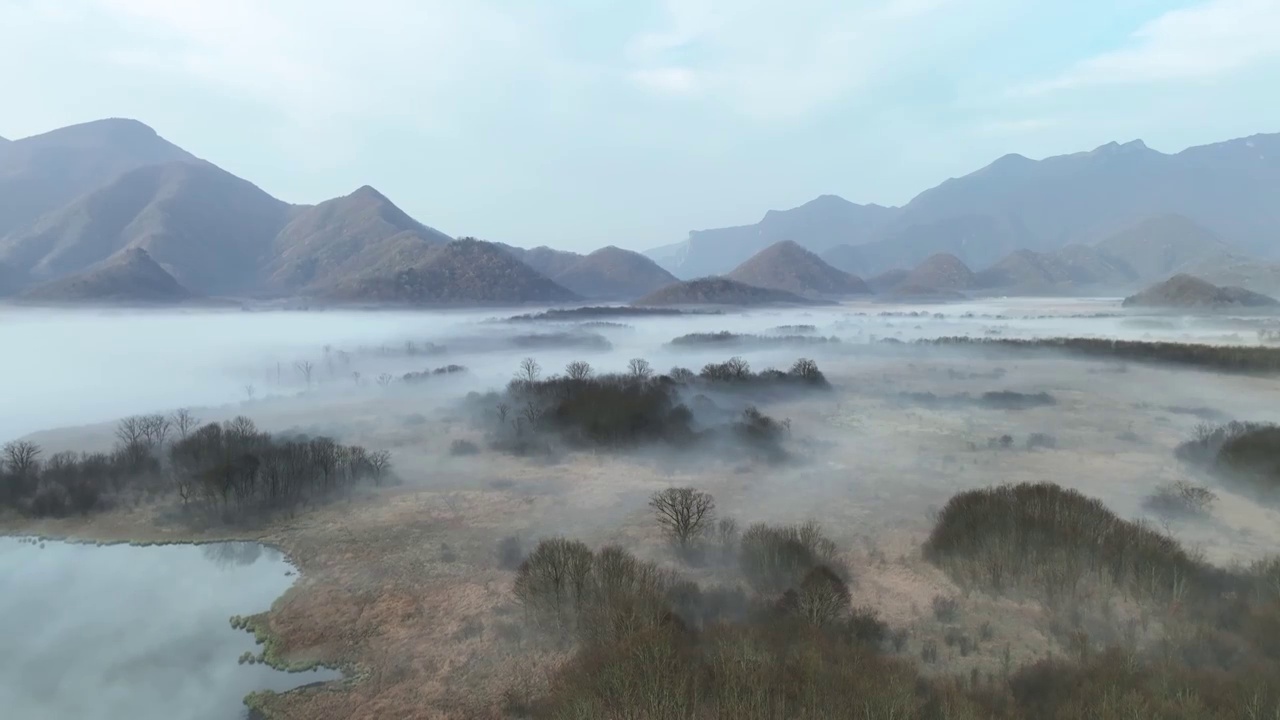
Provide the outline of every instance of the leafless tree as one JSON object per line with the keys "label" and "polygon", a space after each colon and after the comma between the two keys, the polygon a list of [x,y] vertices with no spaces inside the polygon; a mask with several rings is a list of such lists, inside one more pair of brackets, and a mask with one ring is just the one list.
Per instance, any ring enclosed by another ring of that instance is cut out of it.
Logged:
{"label": "leafless tree", "polygon": [[147,444],[154,448],[162,448],[172,427],[171,420],[162,414],[154,414],[141,417],[142,433]]}
{"label": "leafless tree", "polygon": [[691,542],[705,531],[710,523],[715,505],[713,497],[709,494],[690,487],[669,488],[653,495],[649,504],[660,524],[680,548],[685,549]]}
{"label": "leafless tree", "polygon": [[256,389],[253,384],[245,384],[244,390],[248,400],[251,401],[254,399],[256,393]]}
{"label": "leafless tree", "polygon": [[741,357],[735,356],[725,362],[724,365],[730,377],[734,379],[744,379],[749,376],[751,371],[749,363]]}
{"label": "leafless tree", "polygon": [[372,472],[374,480],[376,485],[380,485],[381,481],[385,474],[389,469],[391,464],[389,451],[384,450],[379,450],[368,454],[367,460]]}
{"label": "leafless tree", "polygon": [[314,368],[313,362],[303,360],[295,363],[295,368],[302,377],[308,390],[311,388]]}
{"label": "leafless tree", "polygon": [[387,387],[391,382],[393,378],[390,374],[386,373],[381,373],[377,378],[377,382],[380,387]]}
{"label": "leafless tree", "polygon": [[181,439],[186,439],[188,435],[198,424],[199,420],[192,415],[188,409],[184,408],[180,408],[174,412],[171,419],[173,427],[177,430]]}
{"label": "leafless tree", "polygon": [[39,456],[43,450],[37,445],[29,441],[14,441],[6,444],[3,448],[5,463],[8,467],[10,472],[20,477],[27,477],[34,473],[37,467]]}
{"label": "leafless tree", "polygon": [[541,367],[535,359],[530,357],[526,357],[520,362],[519,369],[516,375],[517,379],[530,386],[537,382],[540,376],[541,371]]}
{"label": "leafless tree", "polygon": [[500,423],[506,424],[505,423],[510,411],[510,406],[505,403],[499,403],[495,409]]}
{"label": "leafless tree", "polygon": [[361,374],[357,371],[353,371],[352,374],[353,383],[358,387],[361,383]]}
{"label": "leafless tree", "polygon": [[533,401],[528,401],[523,411],[523,416],[525,420],[531,428],[535,429],[542,414],[541,410],[537,407]]}
{"label": "leafless tree", "polygon": [[115,435],[126,448],[145,444],[145,419],[140,416],[132,416],[121,419],[117,424]]}
{"label": "leafless tree", "polygon": [[821,374],[815,361],[811,359],[802,358],[795,361],[790,370],[790,374],[805,380],[816,380]]}
{"label": "leafless tree", "polygon": [[582,361],[574,361],[567,364],[565,369],[566,375],[570,380],[579,381],[586,380],[591,376],[593,371],[589,363]]}
{"label": "leafless tree", "polygon": [[815,625],[825,625],[840,619],[847,613],[850,607],[850,593],[845,582],[825,565],[819,565],[811,570],[802,581],[797,593],[786,599],[794,603],[794,609],[802,618]]}
{"label": "leafless tree", "polygon": [[643,381],[649,379],[653,374],[652,366],[647,360],[640,358],[632,358],[628,364],[628,373],[635,379]]}

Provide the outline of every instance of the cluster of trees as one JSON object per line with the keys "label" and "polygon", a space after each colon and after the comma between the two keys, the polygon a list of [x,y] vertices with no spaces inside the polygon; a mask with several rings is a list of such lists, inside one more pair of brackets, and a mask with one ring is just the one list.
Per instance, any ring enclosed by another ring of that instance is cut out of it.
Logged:
{"label": "cluster of trees", "polygon": [[467,367],[455,364],[449,364],[449,365],[438,367],[432,370],[405,373],[400,380],[406,383],[417,383],[435,377],[466,372]]}
{"label": "cluster of trees", "polygon": [[327,437],[277,437],[257,429],[250,419],[242,416],[221,424],[210,422],[173,443],[168,452],[168,470],[177,493],[185,505],[196,504],[220,513],[227,519],[291,507],[344,492],[365,479],[379,485],[390,471],[390,455],[385,451],[370,451],[360,446],[340,444]]}
{"label": "cluster of trees", "polygon": [[1056,399],[1047,392],[1025,393],[1003,390],[1005,391],[989,391],[976,396],[966,392],[948,396],[936,394],[932,392],[900,392],[898,396],[902,401],[933,408],[977,406],[1005,410],[1019,410],[1056,405]]}
{"label": "cluster of trees", "polygon": [[1280,373],[1280,348],[1260,346],[1222,346],[1167,342],[1134,341],[1098,338],[1047,338],[1027,340],[998,338],[946,337],[936,339],[915,341],[923,344],[950,346],[968,346],[1003,349],[1038,349],[1061,350],[1083,355],[1144,362],[1186,365],[1224,372],[1259,373]]}
{"label": "cluster of trees", "polygon": [[1280,493],[1280,424],[1232,421],[1218,426],[1204,424],[1197,427],[1194,438],[1179,445],[1175,452],[1179,459],[1213,472],[1227,479],[1245,484],[1268,494]]}
{"label": "cluster of trees", "polygon": [[[870,611],[850,607],[848,587],[834,562],[835,548],[815,526],[752,526],[735,544],[739,573],[736,584],[704,587],[614,546],[595,551],[580,542],[559,538],[541,542],[517,569],[516,597],[534,626],[578,643],[574,657],[554,673],[548,688],[533,696],[508,695],[509,709],[537,719],[601,717],[771,720],[775,718],[902,718],[908,720],[1049,720],[1155,718],[1228,720],[1271,717],[1280,712],[1280,574],[1280,559],[1240,572],[1241,584],[1228,595],[1188,592],[1216,605],[1193,632],[1177,635],[1158,656],[1130,648],[1087,649],[995,673],[927,677],[898,650],[895,634]],[[1111,528],[1104,509],[1067,491],[1032,486],[963,494],[939,516],[939,529],[925,548],[933,560],[985,553],[973,536],[987,526],[1002,528],[987,543],[1027,540],[1034,554],[1045,552],[1057,537],[1082,548],[1079,533],[1096,528],[1104,532],[1096,565],[1111,573],[1120,548],[1105,535],[1130,532],[1137,557],[1162,562],[1198,563],[1131,530]],[[693,488],[674,488],[655,495],[651,502],[657,520],[676,546],[718,536],[713,498]],[[1008,581],[1035,570],[1028,565],[1008,568]],[[1188,585],[1208,577],[1189,570]],[[992,514],[973,515],[980,505]],[[1000,511],[1018,516],[1006,522]]]}
{"label": "cluster of trees", "polygon": [[827,388],[827,381],[813,360],[799,359],[788,372],[769,370],[754,374],[746,361],[735,357],[724,363],[709,363],[698,375],[685,368],[675,368],[667,375],[658,375],[649,362],[641,358],[631,359],[625,373],[599,374],[585,361],[570,362],[563,373],[543,378],[541,366],[532,357],[523,360],[516,375],[503,393],[475,394],[470,399],[491,432],[496,447],[524,453],[545,446],[545,434],[552,433],[572,445],[621,447],[657,442],[686,447],[727,433],[758,442],[758,449],[777,455],[790,423],[774,421],[751,405],[743,410],[738,420],[724,428],[702,431],[695,428],[693,412],[682,402],[682,395],[690,389],[708,387],[745,387],[777,385]]}
{"label": "cluster of trees", "polygon": [[[1209,711],[1215,700],[1239,690],[1262,692],[1259,677],[1280,677],[1280,556],[1248,567],[1218,568],[1183,548],[1175,539],[1140,523],[1120,519],[1097,500],[1046,482],[967,491],[954,496],[940,512],[923,554],[964,586],[1000,594],[1030,593],[1072,621],[1050,625],[1062,629],[1080,654],[1078,667],[1053,666],[1068,679],[1092,675],[1092,653],[1122,650],[1130,666],[1113,689],[1143,697],[1151,708],[1150,717],[1247,717],[1248,697],[1234,697],[1221,707],[1232,711],[1218,716]],[[1158,636],[1145,637],[1107,625],[1116,621],[1108,607],[1117,595],[1162,618]],[[1174,698],[1160,695],[1156,682],[1161,679],[1182,681],[1197,713],[1167,714],[1156,711]],[[1212,502],[1212,494],[1190,485],[1169,489],[1182,500],[1198,506]],[[1261,707],[1270,713],[1280,712],[1280,696],[1268,691],[1257,698],[1271,697]],[[1056,686],[1059,682],[1044,677],[1044,667],[1029,673],[1025,681]],[[1076,708],[1087,708],[1099,698],[1086,696]],[[1092,641],[1085,627],[1092,627],[1100,637]],[[1053,700],[1067,708],[1068,697]],[[1112,660],[1097,660],[1112,668]]]}
{"label": "cluster of trees", "polygon": [[0,503],[26,515],[58,517],[104,510],[120,502],[176,494],[187,508],[205,508],[231,519],[320,499],[367,479],[379,484],[390,470],[390,455],[384,451],[371,452],[362,447],[341,445],[328,438],[279,438],[258,430],[251,420],[241,416],[225,423],[202,425],[185,409],[170,415],[148,415],[125,418],[116,425],[116,445],[109,453],[57,453],[46,457],[42,448],[28,440],[5,444],[0,469]]}

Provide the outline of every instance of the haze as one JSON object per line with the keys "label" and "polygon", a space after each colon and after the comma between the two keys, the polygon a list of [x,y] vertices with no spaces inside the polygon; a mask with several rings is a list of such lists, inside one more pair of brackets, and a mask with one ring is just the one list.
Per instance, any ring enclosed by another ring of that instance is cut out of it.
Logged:
{"label": "haze", "polygon": [[144,119],[172,141],[291,202],[317,203],[368,182],[401,201],[410,213],[450,234],[584,251],[610,243],[638,250],[679,241],[692,229],[741,224],[830,192],[855,202],[897,205],[949,177],[959,177],[1010,151],[1038,158],[1139,138],[1163,152],[1280,127],[1280,104],[1262,89],[1280,85],[1275,36],[1280,30],[1280,10],[1269,0],[1142,1],[1028,5],[1009,1],[809,0],[788,4],[646,0],[621,8],[577,1],[533,8],[524,3],[371,0],[354,16],[343,2],[228,2],[128,0],[11,1],[0,6],[0,65],[23,70],[0,75],[0,136],[15,139],[74,122],[114,116]]}

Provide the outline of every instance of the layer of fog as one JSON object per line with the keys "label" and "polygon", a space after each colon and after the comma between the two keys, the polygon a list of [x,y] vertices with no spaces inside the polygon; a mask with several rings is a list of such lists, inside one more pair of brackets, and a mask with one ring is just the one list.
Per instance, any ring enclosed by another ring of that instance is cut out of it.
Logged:
{"label": "layer of fog", "polygon": [[230,628],[229,617],[263,612],[292,584],[292,567],[275,551],[253,543],[143,547],[123,545],[99,546],[0,537],[0,637],[4,637],[4,652],[0,654],[0,703],[6,717],[161,720],[243,717],[243,696],[258,689],[283,690],[338,676],[333,671],[285,673],[260,665],[239,664],[238,659],[245,651],[260,652],[249,633]]}
{"label": "layer of fog", "polygon": [[[839,337],[844,343],[867,343],[886,338],[908,340],[956,335],[1027,338],[1064,335],[1213,342],[1254,342],[1250,321],[1227,318],[1202,319],[1122,314],[1115,299],[1016,299],[934,305],[893,305],[865,302],[815,309],[775,309],[716,315],[600,318],[630,327],[580,327],[574,322],[486,323],[529,309],[444,312],[171,312],[0,310],[6,352],[0,357],[1,439],[11,439],[37,430],[109,421],[122,416],[296,394],[308,388],[297,363],[313,364],[311,389],[332,392],[376,384],[378,375],[421,371],[448,364],[465,365],[470,371],[465,380],[451,378],[440,390],[451,392],[500,386],[508,380],[520,358],[533,355],[548,372],[556,372],[569,360],[585,359],[601,370],[621,370],[631,357],[647,357],[660,372],[677,363],[697,369],[702,363],[745,352],[726,346],[709,346],[690,351],[664,347],[675,336],[698,332],[762,333],[775,326],[812,325],[818,335]],[[559,345],[519,347],[505,341],[515,335],[545,335],[549,333],[594,333],[608,338],[613,350]],[[783,348],[750,354],[757,368],[790,362],[800,355],[831,355],[837,348]],[[404,349],[406,341],[421,349],[432,343],[446,347],[444,354],[410,356]]]}

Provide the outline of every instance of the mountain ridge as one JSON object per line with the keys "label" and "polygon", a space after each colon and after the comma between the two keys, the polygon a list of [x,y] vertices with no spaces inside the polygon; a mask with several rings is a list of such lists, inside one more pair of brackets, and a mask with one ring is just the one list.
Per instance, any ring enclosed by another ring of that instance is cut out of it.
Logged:
{"label": "mountain ridge", "polygon": [[[865,276],[913,264],[937,252],[951,252],[977,268],[991,264],[1018,248],[1050,252],[1071,244],[1092,244],[1146,217],[1178,212],[1205,226],[1246,252],[1280,258],[1272,238],[1280,226],[1280,205],[1271,201],[1280,191],[1280,134],[1261,134],[1190,147],[1168,154],[1153,150],[1140,140],[1106,143],[1091,150],[1034,159],[1010,153],[966,175],[948,179],[919,193],[902,207],[847,205],[858,207],[875,222],[824,222],[821,214],[804,210],[817,200],[786,211],[770,211],[764,217],[805,215],[806,221],[793,220],[793,226],[802,229],[816,223],[821,231],[795,233],[790,239],[820,254],[837,268]],[[726,272],[756,249],[768,231],[763,220],[753,225],[694,231],[684,241],[655,248],[646,253],[677,275]],[[843,241],[831,246],[831,237],[843,237]]]}

